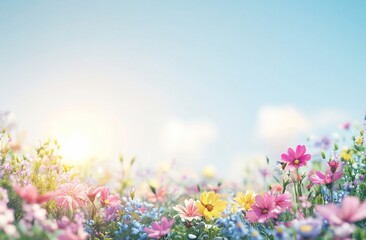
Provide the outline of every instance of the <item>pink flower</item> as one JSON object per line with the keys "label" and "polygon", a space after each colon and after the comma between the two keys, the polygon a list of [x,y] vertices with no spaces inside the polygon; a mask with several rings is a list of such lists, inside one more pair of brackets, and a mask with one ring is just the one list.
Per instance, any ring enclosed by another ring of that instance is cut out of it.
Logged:
{"label": "pink flower", "polygon": [[333,172],[331,173],[335,173],[337,169],[339,166],[339,162],[335,160],[331,160],[333,161],[328,162],[328,164],[330,168],[330,170]]}
{"label": "pink flower", "polygon": [[18,233],[16,228],[13,222],[14,222],[14,210],[8,208],[6,203],[4,202],[0,202],[0,230],[4,231],[6,235],[14,237],[19,237],[19,233]]}
{"label": "pink flower", "polygon": [[22,188],[22,187],[15,185],[13,187],[16,192],[23,200],[29,204],[41,204],[50,200],[55,196],[55,193],[51,192],[41,195],[39,194],[37,189],[36,187],[32,185],[28,185]]}
{"label": "pink flower", "polygon": [[349,130],[351,125],[351,123],[349,122],[345,122],[342,124],[342,128],[346,130]]}
{"label": "pink flower", "polygon": [[79,213],[75,215],[74,220],[75,221],[71,221],[65,216],[58,220],[58,227],[63,230],[59,236],[58,235],[58,240],[85,240],[87,239],[89,235],[85,231],[83,227],[84,220],[84,216]]}
{"label": "pink flower", "polygon": [[275,212],[278,214],[279,214],[292,207],[291,195],[290,194],[286,192],[287,193],[276,195],[275,194],[274,199],[276,208]]}
{"label": "pink flower", "polygon": [[160,188],[155,190],[155,193],[151,192],[148,192],[147,195],[148,200],[153,203],[159,202],[163,202],[165,198],[166,193],[166,189],[164,188]]}
{"label": "pink flower", "polygon": [[272,219],[277,218],[276,207],[276,197],[268,193],[266,193],[262,196],[258,194],[255,198],[255,202],[256,203],[251,206],[252,210],[249,210],[246,215],[249,221],[253,223],[254,222],[258,222],[263,223],[267,221],[268,219]]}
{"label": "pink flower", "polygon": [[332,173],[332,171],[331,170],[327,170],[325,174],[317,170],[315,174],[310,176],[309,179],[315,184],[325,184],[325,185],[329,184],[338,180],[342,177],[343,173],[343,172],[340,171]]}
{"label": "pink flower", "polygon": [[187,200],[187,199],[184,201],[185,205],[185,206],[180,205],[176,205],[173,209],[178,212],[179,215],[182,220],[183,221],[188,220],[186,221],[191,221],[195,219],[198,220],[202,219],[201,218],[201,216],[197,209],[195,201],[192,199]]}
{"label": "pink flower", "polygon": [[76,183],[66,183],[61,185],[56,198],[56,205],[65,209],[74,209],[79,208],[86,205],[87,203],[87,198],[84,185]]}
{"label": "pink flower", "polygon": [[97,186],[93,186],[95,187],[90,187],[87,192],[87,196],[92,203],[93,203],[97,194],[101,191],[101,187]]}
{"label": "pink flower", "polygon": [[145,227],[144,231],[147,233],[148,233],[149,238],[158,239],[166,235],[170,232],[170,230],[174,223],[174,220],[168,221],[166,217],[163,217],[161,221],[161,222],[160,226],[159,223],[155,221],[155,222],[152,223],[151,228],[149,228]]}
{"label": "pink flower", "polygon": [[287,154],[285,154],[285,153],[281,155],[281,159],[286,163],[287,163],[287,169],[292,170],[294,170],[302,166],[305,166],[308,160],[309,161],[311,157],[311,155],[309,154],[305,154],[306,150],[306,147],[303,145],[298,145],[296,148],[296,153],[292,148],[288,148]]}
{"label": "pink flower", "polygon": [[328,220],[331,225],[336,225],[338,226],[344,223],[353,223],[362,220],[366,218],[366,201],[360,204],[360,200],[356,197],[352,196],[346,196],[342,201],[341,207],[337,207],[337,206],[333,204],[323,205],[317,205],[315,208],[318,213],[324,218]]}
{"label": "pink flower", "polygon": [[107,187],[103,187],[100,191],[101,195],[100,197],[100,201],[103,205],[107,206],[116,205],[120,203],[118,196],[114,195],[110,195],[109,193],[109,189]]}

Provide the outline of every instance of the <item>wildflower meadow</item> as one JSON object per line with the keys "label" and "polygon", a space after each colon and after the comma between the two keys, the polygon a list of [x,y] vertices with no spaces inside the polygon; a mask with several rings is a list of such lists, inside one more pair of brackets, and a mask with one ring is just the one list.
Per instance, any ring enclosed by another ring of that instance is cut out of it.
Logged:
{"label": "wildflower meadow", "polygon": [[243,180],[250,177],[267,179],[264,188],[256,188],[243,182],[235,185],[224,180],[218,183],[214,177],[210,182],[203,180],[193,182],[185,177],[168,175],[173,169],[163,173],[154,173],[159,181],[155,184],[144,182],[143,173],[140,180],[146,187],[138,183],[138,176],[132,177],[130,171],[133,166],[138,164],[138,159],[128,161],[120,158],[121,166],[124,170],[121,178],[114,187],[102,184],[100,180],[94,179],[80,169],[65,164],[58,152],[60,147],[56,140],[48,140],[33,149],[24,150],[5,128],[1,133],[0,200],[0,239],[57,239],[61,240],[104,239],[140,239],[204,239],[208,240],[235,239],[366,239],[366,209],[366,167],[364,127],[345,123],[337,137],[315,141],[309,138],[296,146],[290,146],[276,159],[267,159],[267,169],[249,173],[253,176],[243,176]]}

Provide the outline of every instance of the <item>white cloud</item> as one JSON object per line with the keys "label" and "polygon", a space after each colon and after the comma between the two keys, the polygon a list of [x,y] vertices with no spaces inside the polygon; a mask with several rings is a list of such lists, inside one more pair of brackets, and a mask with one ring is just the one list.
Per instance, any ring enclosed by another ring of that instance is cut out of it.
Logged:
{"label": "white cloud", "polygon": [[290,106],[265,106],[260,109],[258,115],[258,132],[260,137],[267,143],[271,144],[275,146],[280,146],[283,142],[288,142],[295,137],[310,130],[311,126],[310,120],[299,110],[294,107]]}
{"label": "white cloud", "polygon": [[163,129],[162,140],[162,146],[163,152],[165,157],[170,158],[176,158],[184,162],[190,162],[198,160],[203,157],[204,152],[208,145],[216,140],[218,135],[216,126],[212,122],[206,121],[190,122],[186,122],[179,120],[174,120],[167,123]]}

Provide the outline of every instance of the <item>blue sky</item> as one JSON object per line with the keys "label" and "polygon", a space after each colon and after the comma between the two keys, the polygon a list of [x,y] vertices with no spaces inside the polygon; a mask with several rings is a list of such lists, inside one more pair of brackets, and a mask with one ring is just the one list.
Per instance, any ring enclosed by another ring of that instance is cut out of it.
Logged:
{"label": "blue sky", "polygon": [[268,154],[275,158],[289,146],[304,142],[306,133],[331,133],[342,122],[348,120],[361,120],[366,109],[364,97],[366,67],[366,40],[365,17],[366,3],[362,1],[345,2],[337,1],[271,1],[135,1],[131,2],[113,1],[1,1],[0,6],[0,109],[13,111],[19,128],[26,131],[28,141],[32,144],[48,137],[59,137],[60,132],[74,132],[79,128],[86,137],[91,137],[92,154],[103,160],[115,159],[120,151],[129,156],[137,156],[142,165],[168,161],[173,158],[183,162],[187,167],[198,170],[208,164],[214,165],[226,174],[258,155]]}

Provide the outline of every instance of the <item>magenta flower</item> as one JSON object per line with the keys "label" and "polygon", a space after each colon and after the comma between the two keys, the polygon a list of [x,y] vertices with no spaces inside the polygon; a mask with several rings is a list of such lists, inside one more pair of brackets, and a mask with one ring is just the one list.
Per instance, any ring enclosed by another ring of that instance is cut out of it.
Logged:
{"label": "magenta flower", "polygon": [[287,163],[287,169],[289,170],[293,170],[297,169],[302,166],[305,166],[308,160],[309,161],[311,159],[311,155],[309,154],[305,154],[306,150],[306,147],[303,145],[298,145],[296,148],[296,153],[292,148],[288,148],[287,154],[285,153],[281,155],[281,159],[286,163]]}
{"label": "magenta flower", "polygon": [[186,221],[191,221],[195,219],[198,220],[202,219],[201,218],[201,214],[198,211],[198,209],[194,200],[192,199],[187,200],[187,198],[184,202],[185,204],[185,206],[180,205],[176,205],[173,209],[178,212],[179,215],[182,220],[183,221],[188,220]]}
{"label": "magenta flower", "polygon": [[86,205],[87,203],[87,198],[84,185],[76,183],[65,183],[60,186],[58,192],[56,199],[55,198],[57,206],[61,207],[65,209],[74,209],[79,208]]}
{"label": "magenta flower", "polygon": [[322,184],[326,185],[336,181],[340,179],[342,176],[343,174],[344,173],[340,171],[336,172],[333,173],[331,170],[327,170],[325,174],[324,173],[320,171],[315,171],[317,172],[313,175],[309,177],[312,183],[317,184]]}
{"label": "magenta flower", "polygon": [[158,239],[166,235],[170,232],[170,230],[174,223],[174,220],[168,221],[169,220],[165,217],[163,217],[160,224],[157,222],[156,221],[152,223],[151,228],[149,228],[145,227],[144,231],[147,233],[148,233],[149,238]]}
{"label": "magenta flower", "polygon": [[262,223],[266,222],[267,220],[277,218],[276,205],[276,197],[268,193],[266,193],[262,196],[258,194],[255,198],[255,202],[256,203],[251,206],[252,210],[249,210],[246,215],[249,221],[253,223],[253,222],[257,222]]}
{"label": "magenta flower", "polygon": [[339,162],[335,160],[331,160],[333,161],[329,161],[328,164],[332,173],[335,173],[339,166]]}
{"label": "magenta flower", "polygon": [[32,185],[28,185],[24,187],[22,187],[15,185],[13,187],[15,191],[18,195],[20,197],[26,202],[29,204],[41,204],[50,200],[55,196],[55,193],[51,192],[41,195],[39,194],[37,189],[36,187]]}
{"label": "magenta flower", "polygon": [[360,200],[356,197],[352,196],[346,196],[342,201],[341,207],[338,207],[332,203],[327,205],[317,205],[315,208],[319,215],[328,220],[331,225],[336,225],[338,226],[344,223],[353,223],[362,220],[366,218],[366,201],[360,204]]}
{"label": "magenta flower", "polygon": [[114,195],[110,195],[109,193],[109,189],[107,187],[103,187],[100,191],[101,195],[100,196],[100,201],[104,206],[108,206],[115,205],[120,203],[118,196]]}

